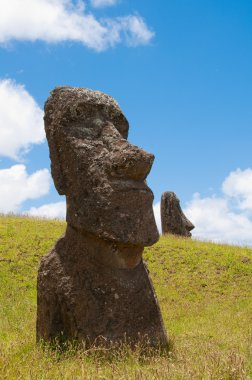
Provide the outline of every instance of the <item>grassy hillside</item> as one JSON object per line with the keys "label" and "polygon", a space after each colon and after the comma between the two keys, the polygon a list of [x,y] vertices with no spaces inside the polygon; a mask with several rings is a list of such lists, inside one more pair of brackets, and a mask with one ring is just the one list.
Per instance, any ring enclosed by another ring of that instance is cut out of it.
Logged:
{"label": "grassy hillside", "polygon": [[64,230],[65,223],[57,221],[49,221],[15,217],[0,217],[0,379],[145,379],[240,379],[252,379],[252,249],[226,246],[175,238],[171,236],[164,237],[153,247],[146,249],[144,256],[150,271],[161,307],[166,327],[172,343],[171,352],[162,355],[154,352],[141,356],[138,349],[134,353],[125,346],[120,350],[106,352],[69,349],[62,353],[57,350],[43,349],[35,344],[36,288],[36,274],[40,258],[47,252]]}

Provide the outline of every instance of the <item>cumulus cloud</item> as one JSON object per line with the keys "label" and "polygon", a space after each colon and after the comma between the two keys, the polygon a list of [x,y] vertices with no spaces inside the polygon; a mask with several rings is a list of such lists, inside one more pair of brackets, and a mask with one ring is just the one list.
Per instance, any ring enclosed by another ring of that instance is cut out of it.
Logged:
{"label": "cumulus cloud", "polygon": [[[143,44],[147,44],[150,41],[154,34],[147,26],[144,21],[140,16],[132,15],[110,19],[99,20],[91,13],[86,10],[85,2],[79,0],[77,3],[70,0],[1,0],[0,25],[0,44],[5,44],[13,40],[23,40],[32,41],[41,40],[50,43],[55,43],[65,41],[72,41],[79,42],[97,51],[102,51],[119,43],[124,41],[131,46]],[[96,5],[103,2],[96,0]],[[110,0],[106,0],[107,5]]]}
{"label": "cumulus cloud", "polygon": [[252,169],[242,170],[238,169],[230,173],[224,181],[222,185],[222,195],[219,197],[201,197],[200,194],[194,194],[193,199],[186,205],[185,214],[189,217],[196,227],[192,232],[193,236],[201,239],[205,239],[220,242],[225,242],[237,244],[252,245],[252,187],[251,183],[252,179]]}
{"label": "cumulus cloud", "polygon": [[118,0],[90,0],[91,5],[96,8],[100,8],[108,6],[112,6],[118,3]]}
{"label": "cumulus cloud", "polygon": [[21,154],[28,150],[31,144],[37,144],[43,142],[45,135],[43,125],[43,112],[30,94],[25,90],[24,86],[18,84],[8,79],[6,80],[0,80],[0,155],[9,157],[17,160]]}
{"label": "cumulus cloud", "polygon": [[252,211],[252,169],[249,168],[243,171],[239,169],[235,171],[230,173],[230,174],[225,180],[222,185],[222,189],[225,194],[230,197],[234,197],[238,203],[238,207],[243,210],[247,210]]}
{"label": "cumulus cloud", "polygon": [[156,203],[153,207],[154,215],[156,222],[159,233],[161,234],[162,230],[161,225],[161,221],[160,206],[160,202]]}
{"label": "cumulus cloud", "polygon": [[144,45],[148,43],[154,35],[152,31],[149,30],[144,21],[141,17],[133,15],[134,16],[117,17],[119,18],[107,20],[106,22],[113,35],[115,40],[120,41],[124,39],[129,46],[133,46]]}
{"label": "cumulus cloud", "polygon": [[65,219],[66,213],[66,203],[65,201],[61,201],[55,203],[45,204],[39,207],[33,207],[29,210],[25,212],[24,213],[31,216],[35,216],[52,219]]}
{"label": "cumulus cloud", "polygon": [[252,245],[252,221],[246,213],[232,211],[228,200],[224,198],[201,198],[199,194],[195,194],[193,198],[189,203],[185,211],[186,214],[196,227],[192,232],[193,236],[202,239],[218,242],[226,242],[232,244],[239,244]]}
{"label": "cumulus cloud", "polygon": [[43,169],[36,172],[30,175],[28,174],[24,165],[15,165],[9,168],[0,170],[0,212],[2,213],[15,212],[19,211],[23,202],[29,199],[36,199],[48,193],[50,185],[50,175],[48,169]]}
{"label": "cumulus cloud", "polygon": [[[195,193],[192,198],[187,204],[184,210],[185,215],[189,218],[196,227],[192,232],[193,237],[203,240],[225,243],[247,245],[252,246],[252,169],[249,168],[245,170],[238,169],[230,173],[224,181],[221,187],[222,191],[222,196],[202,197],[199,193]],[[154,214],[159,231],[161,231],[160,203],[154,204]]]}

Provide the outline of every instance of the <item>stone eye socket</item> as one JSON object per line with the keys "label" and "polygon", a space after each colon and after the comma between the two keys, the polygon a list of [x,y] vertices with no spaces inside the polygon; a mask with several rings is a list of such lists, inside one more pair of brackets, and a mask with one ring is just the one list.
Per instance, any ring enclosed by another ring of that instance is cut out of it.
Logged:
{"label": "stone eye socket", "polygon": [[84,120],[84,121],[76,123],[72,123],[71,125],[66,128],[64,128],[64,133],[66,137],[78,139],[89,139],[93,140],[98,138],[101,134],[102,128],[102,123],[94,120]]}

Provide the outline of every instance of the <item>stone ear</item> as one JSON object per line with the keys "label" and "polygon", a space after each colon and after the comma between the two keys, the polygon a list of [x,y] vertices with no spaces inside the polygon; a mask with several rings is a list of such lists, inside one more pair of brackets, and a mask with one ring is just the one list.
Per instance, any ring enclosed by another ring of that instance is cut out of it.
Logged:
{"label": "stone ear", "polygon": [[49,147],[50,151],[51,167],[51,173],[55,186],[57,190],[60,195],[66,195],[67,193],[67,185],[63,170],[62,165],[60,154],[59,147],[55,142],[55,137],[51,136],[46,136],[48,137],[48,141],[50,141]]}
{"label": "stone ear", "polygon": [[59,195],[66,195],[67,191],[67,187],[64,180],[63,176],[63,172],[62,172],[60,163],[56,165],[52,165],[51,163],[51,172],[54,183]]}

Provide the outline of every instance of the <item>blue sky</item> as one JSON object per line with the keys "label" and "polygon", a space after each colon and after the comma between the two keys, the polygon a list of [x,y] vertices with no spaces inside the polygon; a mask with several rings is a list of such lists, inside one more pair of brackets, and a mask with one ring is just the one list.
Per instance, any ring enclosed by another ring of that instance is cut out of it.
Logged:
{"label": "blue sky", "polygon": [[88,1],[52,0],[0,0],[1,9],[0,26],[0,211],[56,216],[64,215],[64,200],[58,196],[49,178],[48,170],[50,165],[47,145],[44,139],[42,120],[43,105],[51,89],[59,85],[77,86],[100,90],[113,96],[119,103],[130,123],[129,140],[155,154],[156,158],[148,181],[155,195],[155,213],[159,225],[158,204],[162,192],[171,190],[176,192],[186,213],[196,225],[193,236],[211,240],[233,242],[252,245],[252,173],[251,152],[252,130],[252,2],[248,0],[161,0],[92,0]]}

